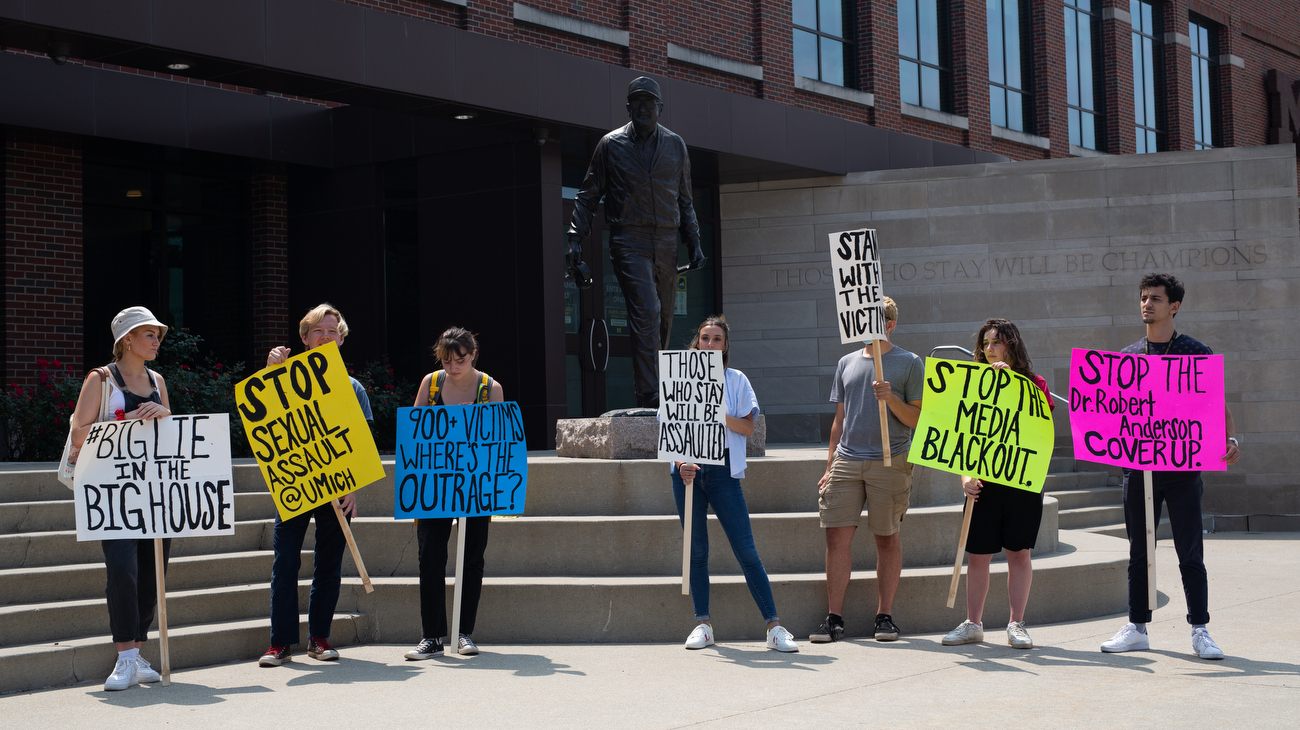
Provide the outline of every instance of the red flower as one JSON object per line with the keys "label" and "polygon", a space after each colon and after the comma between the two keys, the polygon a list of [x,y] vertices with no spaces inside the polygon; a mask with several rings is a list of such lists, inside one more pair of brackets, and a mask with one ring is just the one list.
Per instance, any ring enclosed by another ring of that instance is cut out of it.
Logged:
{"label": "red flower", "polygon": [[38,358],[35,363],[39,366],[45,366],[49,364],[46,360]]}
{"label": "red flower", "polygon": [[216,363],[215,366],[216,369],[222,369],[223,367],[224,366],[220,363]]}
{"label": "red flower", "polygon": [[124,409],[118,409],[114,410],[114,415],[116,420],[125,420],[125,414]]}
{"label": "red flower", "polygon": [[385,386],[386,391],[387,390],[394,390],[394,386],[391,384],[389,384]]}
{"label": "red flower", "polygon": [[180,368],[187,371],[190,370],[189,366],[181,363]]}
{"label": "red flower", "polygon": [[63,366],[59,360],[55,360],[51,363],[53,367],[58,368],[63,367]]}

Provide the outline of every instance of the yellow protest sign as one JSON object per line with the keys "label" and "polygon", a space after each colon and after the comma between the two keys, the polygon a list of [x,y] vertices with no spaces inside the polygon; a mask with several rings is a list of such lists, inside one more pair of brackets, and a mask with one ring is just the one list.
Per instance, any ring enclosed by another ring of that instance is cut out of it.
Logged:
{"label": "yellow protest sign", "polygon": [[381,479],[385,474],[375,444],[337,347],[333,342],[290,358],[282,364],[263,369],[236,385],[236,401],[249,442],[282,519],[290,519]]}
{"label": "yellow protest sign", "polygon": [[908,457],[912,463],[1034,492],[1042,492],[1054,445],[1054,430],[1048,397],[1029,378],[1007,369],[995,369],[986,364],[927,358],[923,405]]}

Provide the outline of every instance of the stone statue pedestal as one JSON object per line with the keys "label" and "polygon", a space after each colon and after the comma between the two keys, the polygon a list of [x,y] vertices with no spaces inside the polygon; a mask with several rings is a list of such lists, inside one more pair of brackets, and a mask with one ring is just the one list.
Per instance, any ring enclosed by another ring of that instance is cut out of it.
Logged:
{"label": "stone statue pedestal", "polygon": [[[611,416],[607,414],[597,418],[575,419],[562,419],[557,422],[556,441],[558,457],[609,459],[655,459],[657,455],[658,420],[653,416]],[[764,414],[755,417],[755,431],[747,440],[746,457],[765,455],[766,427]]]}

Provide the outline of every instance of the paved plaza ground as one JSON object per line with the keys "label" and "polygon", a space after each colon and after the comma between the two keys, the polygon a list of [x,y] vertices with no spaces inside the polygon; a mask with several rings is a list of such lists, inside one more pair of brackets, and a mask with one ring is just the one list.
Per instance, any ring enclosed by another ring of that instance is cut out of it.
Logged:
{"label": "paved plaza ground", "polygon": [[[1161,541],[1158,550],[1160,607],[1151,626],[1152,650],[1118,655],[1103,655],[1097,648],[1125,622],[1122,615],[1048,626],[1034,626],[1030,599],[1029,624],[1037,649],[1011,650],[1001,629],[986,626],[986,644],[943,648],[940,635],[906,635],[906,616],[897,615],[905,636],[892,644],[860,639],[826,646],[806,643],[807,627],[794,627],[803,651],[789,656],[766,650],[758,643],[726,643],[693,653],[673,645],[486,645],[480,657],[404,662],[404,646],[374,645],[344,648],[339,663],[319,663],[301,653],[282,668],[258,669],[252,656],[248,662],[178,671],[170,687],[148,686],[112,693],[102,692],[102,679],[76,686],[0,697],[0,726],[30,729],[81,727],[198,728],[306,727],[713,728],[1154,727],[1295,728],[1300,720],[1300,533],[1224,533],[1206,536],[1213,635],[1228,657],[1215,663],[1194,658],[1172,543]],[[870,620],[866,609],[849,614],[850,622]],[[689,616],[683,616],[683,640],[690,629]]]}

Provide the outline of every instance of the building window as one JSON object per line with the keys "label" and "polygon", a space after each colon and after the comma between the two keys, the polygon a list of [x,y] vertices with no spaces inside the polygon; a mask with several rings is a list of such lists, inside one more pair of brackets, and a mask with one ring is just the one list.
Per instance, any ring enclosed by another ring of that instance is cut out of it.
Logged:
{"label": "building window", "polygon": [[941,111],[951,111],[951,74],[948,10],[947,0],[898,0],[898,25],[901,98],[903,102]]}
{"label": "building window", "polygon": [[1097,93],[1096,82],[1101,76],[1097,67],[1100,62],[1100,0],[1065,0],[1065,24],[1068,116],[1070,144],[1089,149],[1099,149],[1099,120],[1101,116],[1101,94]]}
{"label": "building window", "polygon": [[1193,18],[1189,24],[1191,55],[1195,137],[1195,150],[1208,149],[1221,145],[1221,122],[1219,118],[1219,77],[1217,39],[1215,31],[1207,23]]}
{"label": "building window", "polygon": [[1032,95],[1026,92],[1026,80],[1032,77],[1029,67],[1029,44],[1021,42],[1028,34],[1028,0],[987,0],[987,11],[989,50],[990,110],[992,124],[1017,131],[1032,132]]}
{"label": "building window", "polygon": [[1130,0],[1130,10],[1132,26],[1136,149],[1137,153],[1154,153],[1165,148],[1163,103],[1162,42],[1157,36],[1160,20],[1158,8],[1151,3],[1140,0]]}
{"label": "building window", "polygon": [[851,3],[846,4],[839,0],[793,0],[793,40],[794,72],[798,75],[841,86],[850,86],[853,82],[854,55],[852,40]]}

